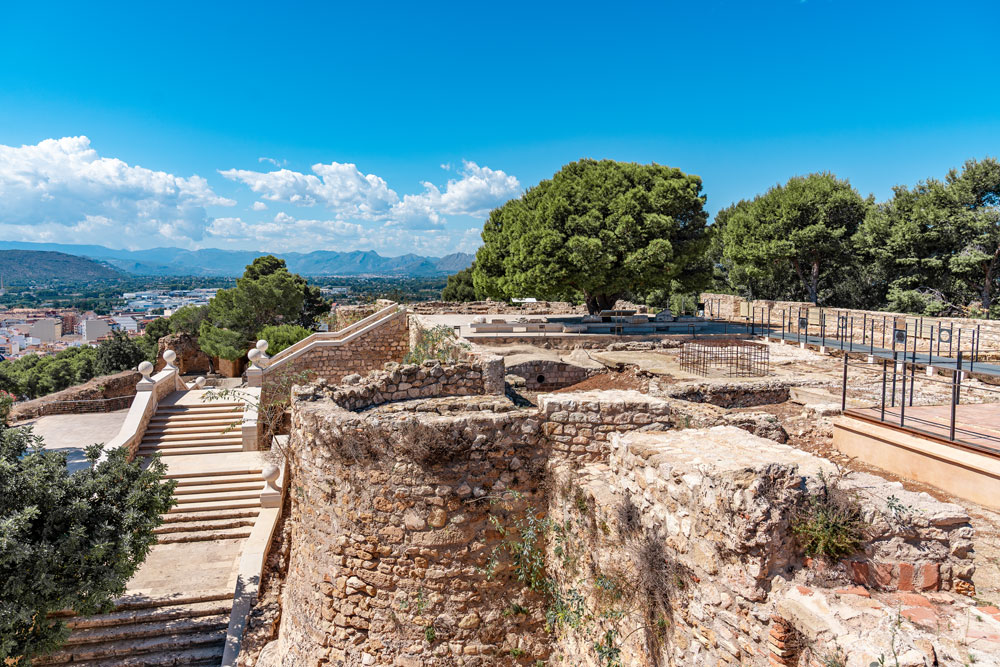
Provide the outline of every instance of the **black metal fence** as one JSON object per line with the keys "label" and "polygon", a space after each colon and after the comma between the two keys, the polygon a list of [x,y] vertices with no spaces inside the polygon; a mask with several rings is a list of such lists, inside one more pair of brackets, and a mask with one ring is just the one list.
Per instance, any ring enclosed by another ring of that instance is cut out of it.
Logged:
{"label": "black metal fence", "polygon": [[706,377],[715,373],[722,373],[732,377],[761,376],[767,375],[769,371],[769,349],[767,345],[739,339],[705,339],[684,343],[679,354],[679,363],[682,369]]}
{"label": "black metal fence", "polygon": [[[965,382],[966,373],[971,372],[971,365],[965,364],[962,350],[957,353],[955,368],[942,376],[929,376],[918,371],[918,364],[906,359],[903,353],[897,352],[890,358],[882,358],[875,364],[852,362],[848,354],[843,354],[842,409],[845,413],[949,441],[992,454],[1000,454],[1000,390],[980,385],[974,387]],[[868,408],[848,408],[849,368],[856,368],[880,374],[880,393],[876,403]],[[963,390],[968,397],[972,392],[977,392],[975,408],[969,403],[963,405]],[[930,389],[938,389],[938,394],[928,396]]]}

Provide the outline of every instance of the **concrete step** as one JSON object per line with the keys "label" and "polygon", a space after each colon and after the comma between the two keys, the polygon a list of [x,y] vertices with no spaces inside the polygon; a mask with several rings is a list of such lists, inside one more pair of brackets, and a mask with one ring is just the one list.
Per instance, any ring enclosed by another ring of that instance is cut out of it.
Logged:
{"label": "concrete step", "polygon": [[209,403],[185,405],[174,405],[158,406],[156,415],[192,414],[211,412],[220,412],[241,410],[245,407],[244,403],[228,402],[213,402]]}
{"label": "concrete step", "polygon": [[113,625],[80,629],[72,633],[63,646],[68,647],[80,645],[130,641],[135,639],[216,631],[228,627],[229,613],[225,610],[217,614],[189,617],[183,616],[174,618],[146,620],[126,623],[121,625]]}
{"label": "concrete step", "polygon": [[200,478],[213,479],[230,476],[238,476],[253,475],[260,477],[263,468],[252,468],[250,469],[228,470],[212,472],[179,472],[175,473],[169,472],[164,476],[168,479],[174,479],[180,481],[193,481]]}
{"label": "concrete step", "polygon": [[203,590],[157,597],[150,597],[139,595],[128,595],[115,601],[114,606],[114,611],[124,611],[157,608],[163,608],[172,606],[189,605],[203,602],[222,601],[232,601],[233,590],[216,589],[214,590]]}
{"label": "concrete step", "polygon": [[[155,665],[145,658],[148,653],[167,653],[174,654],[173,662],[164,662],[159,664],[191,664],[185,662],[182,654],[193,649],[213,648],[225,642],[228,620],[226,616],[226,624],[221,628],[189,633],[176,633],[132,639],[91,644],[70,645],[57,652],[33,661],[37,665],[76,664],[96,665],[100,661],[116,660],[120,662],[107,662],[103,664]],[[121,662],[128,658],[134,658],[135,662]]]}
{"label": "concrete step", "polygon": [[127,609],[89,617],[74,617],[67,620],[66,625],[74,630],[115,626],[121,626],[133,623],[143,623],[228,614],[231,610],[232,604],[231,598],[226,599],[135,609]]}
{"label": "concrete step", "polygon": [[187,415],[182,414],[170,415],[153,415],[148,422],[151,424],[196,424],[202,422],[209,424],[225,421],[239,421],[242,417],[243,412],[224,412],[214,413],[198,413]]}
{"label": "concrete step", "polygon": [[251,479],[244,482],[225,482],[221,481],[212,483],[179,487],[174,490],[174,496],[183,496],[208,493],[222,493],[246,491],[255,491],[260,492],[263,488],[263,479],[257,480]]}
{"label": "concrete step", "polygon": [[166,477],[177,481],[177,489],[215,484],[238,484],[263,482],[263,479],[259,473],[220,473],[216,475],[202,475],[186,477],[172,477],[168,474]]}
{"label": "concrete step", "polygon": [[251,499],[238,499],[207,501],[195,503],[186,503],[182,505],[176,505],[168,510],[168,514],[223,510],[249,508],[260,508],[260,500],[259,495]]}
{"label": "concrete step", "polygon": [[175,442],[192,442],[213,441],[237,438],[242,439],[241,431],[238,429],[234,429],[227,432],[222,430],[204,433],[169,433],[154,435],[145,435],[141,442],[146,443],[156,442],[160,443]]}
{"label": "concrete step", "polygon": [[177,533],[186,533],[202,531],[208,532],[251,527],[256,523],[256,511],[252,516],[220,519],[206,519],[193,518],[187,521],[177,521],[165,523],[154,530],[154,534],[161,535],[167,535]]}
{"label": "concrete step", "polygon": [[259,508],[236,508],[232,509],[222,509],[214,512],[200,511],[189,514],[183,512],[183,510],[173,514],[166,514],[161,516],[164,524],[155,530],[160,530],[175,524],[183,524],[189,522],[218,521],[238,521],[245,520],[254,521],[259,513]]}
{"label": "concrete step", "polygon": [[181,506],[186,504],[202,502],[210,502],[226,500],[238,500],[255,498],[259,498],[261,489],[255,489],[250,491],[233,492],[225,493],[206,493],[188,496],[175,496],[176,503]]}
{"label": "concrete step", "polygon": [[221,663],[224,653],[225,645],[224,640],[216,646],[209,645],[180,652],[168,651],[146,653],[136,656],[117,658],[86,662],[87,667],[171,667],[183,665],[188,666],[209,666],[218,667]]}
{"label": "concrete step", "polygon": [[178,441],[143,441],[140,445],[140,449],[146,448],[165,449],[184,447],[191,447],[236,444],[242,444],[242,437],[237,433],[236,435],[230,435],[225,438],[214,438],[206,440],[196,439],[192,438]]}
{"label": "concrete step", "polygon": [[146,448],[138,450],[137,456],[152,456],[158,453],[164,456],[195,455],[202,454],[229,453],[234,453],[243,451],[242,444],[238,445],[230,445],[226,446],[222,445],[204,446],[187,446],[183,448],[173,449]]}
{"label": "concrete step", "polygon": [[187,543],[203,541],[209,541],[216,542],[225,540],[242,539],[249,537],[252,531],[252,526],[242,527],[218,530],[199,529],[186,532],[167,533],[157,537],[157,543],[162,544]]}
{"label": "concrete step", "polygon": [[237,421],[231,422],[220,422],[216,424],[184,426],[172,425],[160,428],[156,427],[147,428],[144,434],[146,436],[158,435],[181,434],[222,433],[235,430],[240,428],[241,422]]}

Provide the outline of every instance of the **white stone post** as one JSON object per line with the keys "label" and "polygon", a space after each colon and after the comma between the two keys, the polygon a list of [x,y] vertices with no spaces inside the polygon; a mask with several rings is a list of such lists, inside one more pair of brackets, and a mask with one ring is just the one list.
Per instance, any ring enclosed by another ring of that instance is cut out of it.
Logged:
{"label": "white stone post", "polygon": [[152,391],[155,386],[155,382],[151,380],[151,375],[154,369],[153,364],[148,361],[143,361],[138,366],[138,371],[142,376],[142,377],[137,384],[137,392],[142,391]]}
{"label": "white stone post", "polygon": [[269,345],[267,340],[262,339],[257,341],[255,347],[260,353],[258,363],[262,368],[267,366],[270,358],[266,353]]}
{"label": "white stone post", "polygon": [[164,370],[173,371],[178,371],[178,369],[174,363],[177,356],[175,351],[168,349],[167,348],[162,355],[166,365],[165,366]]}
{"label": "white stone post", "polygon": [[262,387],[263,368],[258,363],[262,354],[262,352],[256,347],[250,349],[247,356],[251,364],[247,371],[247,384],[251,387]]}

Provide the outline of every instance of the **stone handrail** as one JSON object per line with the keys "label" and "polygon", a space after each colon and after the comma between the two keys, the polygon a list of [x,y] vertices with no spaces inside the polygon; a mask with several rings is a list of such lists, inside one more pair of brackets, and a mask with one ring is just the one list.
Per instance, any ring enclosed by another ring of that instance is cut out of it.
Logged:
{"label": "stone handrail", "polygon": [[[288,483],[288,470],[287,459],[281,458],[277,464],[268,464],[263,472],[265,483],[261,495],[261,509],[250,536],[244,544],[239,563],[239,568],[222,663],[222,667],[235,667],[241,649],[250,611],[259,596],[261,579],[271,542],[277,528]],[[287,447],[287,436],[274,436],[284,440],[283,448]]]}
{"label": "stone handrail", "polygon": [[405,313],[405,309],[394,303],[361,320],[335,332],[321,332],[315,333],[276,354],[267,361],[263,367],[257,363],[263,356],[261,347],[251,349],[249,356],[252,364],[247,371],[247,384],[252,387],[262,386],[264,376],[318,347],[343,345],[380,326],[390,319]]}
{"label": "stone handrail", "polygon": [[138,366],[143,378],[137,383],[136,394],[118,434],[106,444],[100,460],[105,460],[107,452],[120,447],[128,448],[130,461],[134,458],[150,420],[155,413],[160,401],[174,391],[200,388],[204,383],[204,379],[200,378],[190,385],[182,380],[177,367],[172,364],[177,355],[168,350],[164,355],[167,365],[158,373],[151,375],[153,366],[148,362],[143,362]]}

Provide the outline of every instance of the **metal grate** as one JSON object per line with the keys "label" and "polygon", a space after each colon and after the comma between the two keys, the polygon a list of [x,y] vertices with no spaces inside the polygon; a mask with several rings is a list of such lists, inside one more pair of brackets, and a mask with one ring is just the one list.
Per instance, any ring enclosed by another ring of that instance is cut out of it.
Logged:
{"label": "metal grate", "polygon": [[679,356],[679,362],[682,369],[706,377],[716,373],[727,375],[731,377],[764,376],[769,373],[769,349],[767,345],[739,339],[723,339],[721,340],[702,340],[684,343]]}

